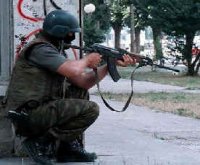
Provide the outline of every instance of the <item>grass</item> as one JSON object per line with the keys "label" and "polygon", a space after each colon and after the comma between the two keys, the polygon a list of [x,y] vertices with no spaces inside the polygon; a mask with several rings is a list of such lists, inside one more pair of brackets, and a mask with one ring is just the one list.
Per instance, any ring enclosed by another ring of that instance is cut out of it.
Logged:
{"label": "grass", "polygon": [[[173,113],[182,116],[189,116],[195,118],[200,118],[200,112],[199,108],[200,104],[199,99],[200,95],[198,94],[184,93],[169,93],[163,92],[155,93],[149,92],[151,93],[134,93],[131,103],[132,103],[139,106],[145,106],[150,108],[150,109],[167,112]],[[121,94],[103,93],[103,94],[105,98],[114,100],[119,101],[126,102],[127,99],[129,95],[127,94]]]}
{"label": "grass", "polygon": [[[179,92],[173,93],[161,92],[155,93],[151,92],[149,93],[134,93],[134,95],[132,101],[135,105],[141,106],[145,106],[155,110],[173,113],[179,115],[184,116],[188,116],[196,118],[200,118],[200,108],[199,110],[200,102],[199,103],[200,94],[198,93],[183,93]],[[151,68],[147,67],[147,68],[138,69],[135,73],[134,76],[134,80],[143,81],[147,81],[159,83],[164,84],[180,86],[192,90],[200,89],[200,77],[193,77],[181,75],[173,75],[172,72],[156,71],[151,71]],[[104,93],[104,94],[107,99],[111,99],[124,102],[127,100],[128,96],[127,94],[117,94],[117,95],[110,93]],[[130,79],[130,77],[131,73],[134,68],[133,67],[123,68],[119,67],[118,70],[122,78]]]}
{"label": "grass", "polygon": [[[147,67],[143,69],[145,70],[140,69],[136,70],[135,74],[134,75],[134,80],[143,81],[155,82],[159,83],[164,84],[174,85],[188,88],[189,89],[200,89],[200,76],[196,77],[182,75],[172,75],[174,74],[170,71],[171,72],[157,71],[150,71],[152,70],[148,67]],[[122,78],[129,79],[132,71],[135,68],[131,67],[125,68],[119,67],[118,70]]]}

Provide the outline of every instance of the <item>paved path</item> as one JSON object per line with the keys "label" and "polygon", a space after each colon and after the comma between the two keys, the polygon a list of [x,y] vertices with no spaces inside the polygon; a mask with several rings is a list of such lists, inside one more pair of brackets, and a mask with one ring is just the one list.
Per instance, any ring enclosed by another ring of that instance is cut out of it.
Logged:
{"label": "paved path", "polygon": [[[134,87],[134,92],[137,93],[156,92],[164,92],[162,91],[169,92],[187,92],[200,93],[200,90],[187,90],[186,88],[177,86],[167,85],[156,83],[151,82],[139,81],[134,80],[133,89]],[[117,82],[116,83],[112,81],[112,80],[108,75],[106,78],[101,81],[100,86],[101,91],[105,92],[120,93],[130,93],[131,87],[131,80],[121,79]],[[4,95],[6,90],[6,86],[4,85],[0,85],[0,95]],[[97,88],[95,85],[94,87],[90,89],[90,93],[94,93],[97,92]]]}
{"label": "paved path", "polygon": [[[139,93],[156,92],[177,92],[200,93],[200,90],[187,90],[186,88],[177,86],[167,85],[156,83],[151,82],[139,81],[134,80],[133,83],[133,89],[135,93]],[[100,88],[102,92],[121,93],[130,93],[131,87],[131,80],[121,79],[117,82],[116,83],[112,81],[112,79],[108,76],[100,82]],[[97,92],[97,87],[95,86],[89,90],[91,91],[89,92],[93,93]]]}
{"label": "paved path", "polygon": [[[120,113],[111,112],[104,106],[99,98],[94,96],[92,99],[101,104],[101,114],[94,126],[89,129],[86,138],[86,142],[88,149],[96,151],[100,155],[100,161],[105,162],[119,160],[119,164],[123,165],[123,160],[126,164],[135,165],[135,164],[142,165],[180,165],[200,165],[200,122],[199,120],[175,115],[167,113],[160,113],[150,110],[147,108],[131,105],[126,112]],[[122,103],[112,101],[111,104],[117,107],[123,107]]]}

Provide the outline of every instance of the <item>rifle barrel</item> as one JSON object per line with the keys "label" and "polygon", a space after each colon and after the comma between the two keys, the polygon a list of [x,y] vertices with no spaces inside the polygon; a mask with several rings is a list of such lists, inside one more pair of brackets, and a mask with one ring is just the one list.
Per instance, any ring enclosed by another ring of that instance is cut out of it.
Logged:
{"label": "rifle barrel", "polygon": [[177,72],[181,72],[177,69],[173,68],[159,65],[155,64],[152,65],[159,67],[160,68],[161,68],[174,71]]}

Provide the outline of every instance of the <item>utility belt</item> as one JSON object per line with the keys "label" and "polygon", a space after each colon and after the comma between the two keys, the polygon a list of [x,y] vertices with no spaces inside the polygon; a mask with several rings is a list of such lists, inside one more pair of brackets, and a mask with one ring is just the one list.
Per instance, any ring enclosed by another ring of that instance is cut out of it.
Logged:
{"label": "utility belt", "polygon": [[38,101],[34,100],[29,100],[18,107],[14,110],[9,110],[7,115],[7,119],[8,117],[14,125],[15,129],[15,134],[18,136],[32,136],[31,133],[30,128],[30,124],[29,111],[31,111],[39,106],[41,104]]}
{"label": "utility belt", "polygon": [[40,102],[35,100],[30,100],[22,104],[14,110],[16,111],[14,112],[21,113],[22,112],[27,113],[32,110],[38,107],[39,105],[40,107]]}
{"label": "utility belt", "polygon": [[50,101],[54,99],[51,98],[49,97],[45,97],[40,101],[34,100],[30,100],[22,104],[14,110],[9,110],[7,115],[7,119],[8,118],[11,120],[15,127],[15,131],[16,135],[29,137],[32,136],[36,136],[34,135],[33,135],[31,129],[29,113],[31,113],[31,111],[37,108],[41,105]]}

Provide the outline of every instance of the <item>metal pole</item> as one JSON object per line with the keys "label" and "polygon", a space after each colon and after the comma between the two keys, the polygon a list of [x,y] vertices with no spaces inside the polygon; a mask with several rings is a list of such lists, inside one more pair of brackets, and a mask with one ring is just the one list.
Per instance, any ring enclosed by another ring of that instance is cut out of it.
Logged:
{"label": "metal pole", "polygon": [[[83,1],[81,0],[79,0],[79,18],[80,26],[82,30],[81,32],[80,35],[80,39],[79,43],[80,47],[83,47],[83,35],[84,31],[83,30],[84,30],[83,25],[84,27],[83,22]],[[81,50],[80,52],[80,58],[84,57],[83,56],[83,52]]]}
{"label": "metal pole", "polygon": [[135,47],[135,25],[134,16],[135,8],[133,4],[130,5],[130,10],[131,24],[131,30],[130,28],[131,35],[130,33],[131,41],[131,52],[135,52],[136,48]]}
{"label": "metal pole", "polygon": [[13,35],[14,37],[13,32],[13,1],[11,0],[7,0],[9,1],[0,1],[0,80],[5,81],[7,81],[10,75],[13,63],[13,40],[14,42]]}

